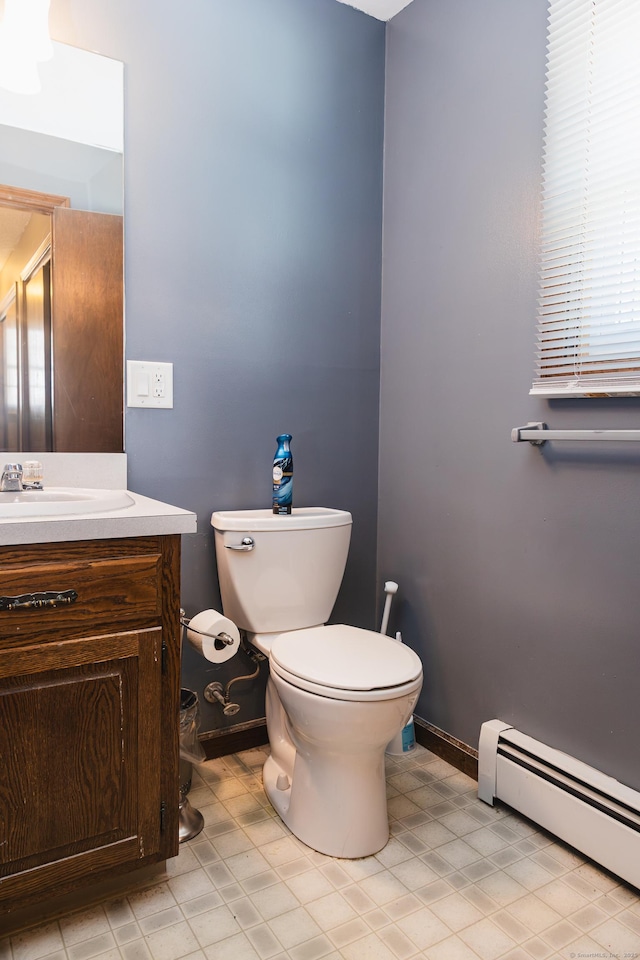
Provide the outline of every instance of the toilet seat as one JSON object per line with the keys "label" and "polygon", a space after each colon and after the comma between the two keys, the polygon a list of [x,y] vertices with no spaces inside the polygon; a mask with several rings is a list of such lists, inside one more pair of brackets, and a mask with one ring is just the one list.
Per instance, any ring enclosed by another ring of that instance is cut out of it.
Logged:
{"label": "toilet seat", "polygon": [[270,665],[272,672],[294,686],[323,696],[341,700],[368,701],[383,700],[402,696],[422,684],[422,663],[413,650],[385,635],[346,625],[329,625],[284,633],[274,637],[270,651]]}

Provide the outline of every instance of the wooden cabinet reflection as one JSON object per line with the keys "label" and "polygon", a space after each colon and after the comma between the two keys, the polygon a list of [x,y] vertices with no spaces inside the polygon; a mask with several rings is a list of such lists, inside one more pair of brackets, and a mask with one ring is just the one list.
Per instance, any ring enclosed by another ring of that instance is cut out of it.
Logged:
{"label": "wooden cabinet reflection", "polygon": [[[74,452],[120,452],[123,448],[123,224],[121,216],[76,210],[59,203],[50,203],[48,236],[26,255],[15,280],[13,294],[5,295],[0,308],[0,448],[7,450]],[[25,210],[17,200],[12,206]]]}

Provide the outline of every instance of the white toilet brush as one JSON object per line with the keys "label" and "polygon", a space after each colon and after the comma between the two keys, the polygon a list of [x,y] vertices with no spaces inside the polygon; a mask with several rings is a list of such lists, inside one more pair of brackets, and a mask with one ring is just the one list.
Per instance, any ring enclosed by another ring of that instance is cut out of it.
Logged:
{"label": "white toilet brush", "polygon": [[393,597],[397,592],[398,588],[398,584],[392,581],[387,581],[384,585],[384,591],[386,596],[381,625],[380,630],[381,635],[387,633],[390,610]]}
{"label": "white toilet brush", "polygon": [[[416,745],[413,715],[406,724],[386,747],[385,753],[392,756],[402,756],[412,751]],[[387,633],[390,610],[393,597],[397,592],[398,584],[392,581],[386,581],[384,587],[385,601],[380,631],[381,635]],[[402,642],[401,632],[397,631],[395,637],[398,642]]]}

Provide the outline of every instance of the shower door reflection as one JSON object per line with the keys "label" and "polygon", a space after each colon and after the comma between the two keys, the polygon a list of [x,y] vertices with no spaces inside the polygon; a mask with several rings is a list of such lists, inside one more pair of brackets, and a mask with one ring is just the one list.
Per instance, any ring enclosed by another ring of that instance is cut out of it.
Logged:
{"label": "shower door reflection", "polygon": [[19,411],[20,407],[19,391],[20,387],[17,313],[14,289],[5,301],[4,306],[0,311],[0,441],[4,450],[18,450],[20,441]]}
{"label": "shower door reflection", "polygon": [[51,435],[52,425],[51,394],[51,326],[50,261],[46,260],[23,280],[23,301],[24,307],[21,334],[19,375],[22,381],[21,426],[22,440],[19,449],[24,450],[47,451],[52,449]]}
{"label": "shower door reflection", "polygon": [[51,400],[51,298],[50,240],[34,255],[15,281],[0,305],[0,422],[2,426],[2,443],[6,450],[51,450],[52,417]]}

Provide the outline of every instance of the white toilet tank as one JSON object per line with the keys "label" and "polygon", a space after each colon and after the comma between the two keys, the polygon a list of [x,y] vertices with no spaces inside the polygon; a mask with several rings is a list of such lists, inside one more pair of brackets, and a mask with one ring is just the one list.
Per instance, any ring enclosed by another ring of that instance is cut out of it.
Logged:
{"label": "white toilet tank", "polygon": [[[349,549],[352,520],[350,512],[318,507],[294,508],[291,515],[275,515],[268,509],[213,512],[211,523],[214,528],[218,573],[224,615],[249,633],[277,633],[325,624],[334,606],[342,579]],[[245,538],[253,542],[244,544]]]}

